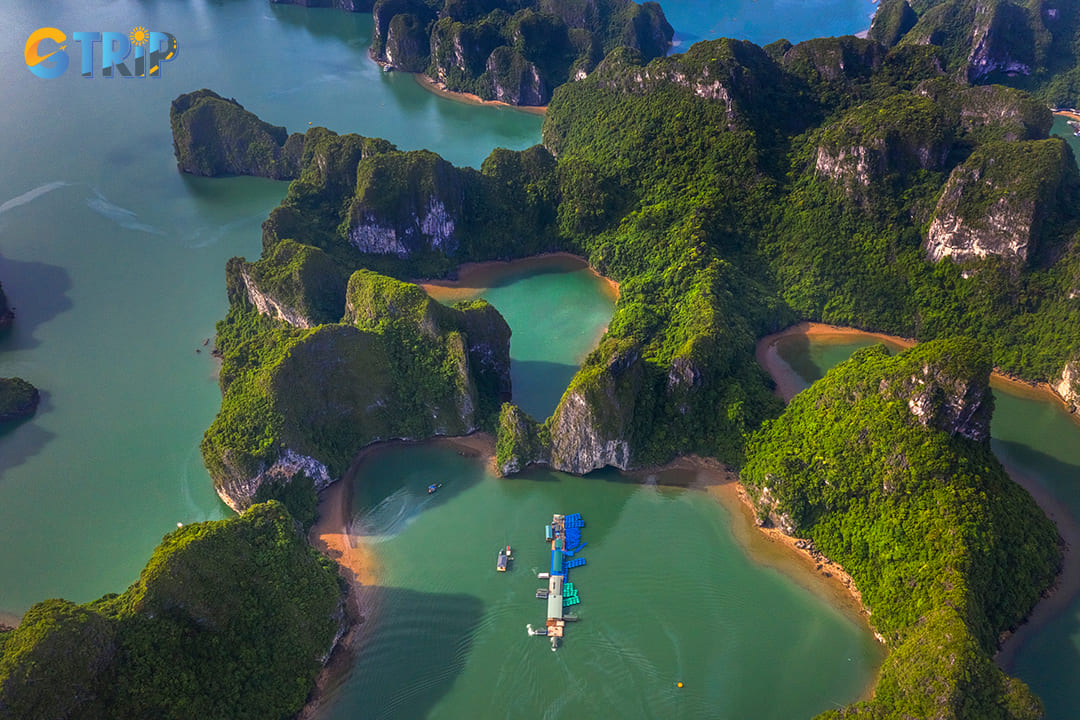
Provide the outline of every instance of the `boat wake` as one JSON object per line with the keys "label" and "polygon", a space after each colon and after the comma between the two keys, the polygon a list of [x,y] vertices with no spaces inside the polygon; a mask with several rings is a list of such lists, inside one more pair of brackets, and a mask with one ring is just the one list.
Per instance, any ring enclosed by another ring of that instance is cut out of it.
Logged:
{"label": "boat wake", "polygon": [[432,495],[426,493],[422,496],[415,494],[407,488],[401,488],[384,499],[372,508],[356,513],[349,524],[349,534],[371,541],[379,541],[389,539],[401,533],[420,513],[432,500]]}
{"label": "boat wake", "polygon": [[19,195],[0,204],[0,215],[17,207],[27,204],[40,197],[57,189],[71,185],[72,183],[61,181],[54,181],[42,185]]}
{"label": "boat wake", "polygon": [[138,216],[135,212],[116,205],[110,202],[100,192],[95,190],[95,197],[87,198],[86,203],[91,210],[105,218],[111,220],[126,229],[158,235],[167,235],[164,231],[154,226],[139,222]]}

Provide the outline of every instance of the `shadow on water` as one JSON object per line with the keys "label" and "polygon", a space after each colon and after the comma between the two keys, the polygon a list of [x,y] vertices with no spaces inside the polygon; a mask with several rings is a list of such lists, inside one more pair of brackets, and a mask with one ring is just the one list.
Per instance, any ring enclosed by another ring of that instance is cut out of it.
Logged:
{"label": "shadow on water", "polygon": [[365,626],[361,626],[355,641],[356,657],[350,676],[338,687],[330,691],[320,719],[345,718],[349,708],[364,707],[363,718],[385,720],[425,718],[452,687],[465,666],[485,606],[480,599],[471,595],[425,593],[408,589],[387,587],[367,587],[363,592],[374,611]]}
{"label": "shadow on water", "polygon": [[1054,458],[1024,443],[991,438],[991,446],[995,454],[1007,465],[1016,467],[1026,474],[1040,478],[1049,491],[1064,504],[1073,515],[1080,514],[1080,466]]}
{"label": "shadow on water", "polygon": [[72,308],[73,304],[67,293],[72,287],[71,277],[64,268],[39,262],[18,261],[0,256],[0,279],[9,304],[15,312],[16,319],[11,328],[0,335],[0,350],[19,350],[36,348],[41,342],[34,335],[39,327]]}
{"label": "shadow on water", "polygon": [[[1024,641],[1007,669],[1029,684],[1044,701],[1048,720],[1075,718],[1075,709],[1080,700],[1080,686],[1075,683],[1074,669],[1080,664],[1080,651],[1074,639],[1080,635],[1080,580],[1077,576],[1076,560],[1067,557],[1065,571],[1061,577],[1058,591],[1043,603],[1052,603],[1052,614],[1033,629],[1034,634]],[[991,439],[992,450],[1005,465],[1039,481],[1060,506],[1059,513],[1076,516],[1080,507],[1080,466],[1057,459],[1019,442]],[[1074,541],[1069,553],[1080,553]]]}
{"label": "shadow on water", "polygon": [[579,366],[545,361],[521,361],[511,358],[511,375],[513,383],[512,401],[535,419],[541,421],[552,414],[574,375],[578,372]]}
{"label": "shadow on water", "polygon": [[35,415],[29,418],[0,423],[0,481],[4,478],[7,471],[22,464],[39,453],[48,442],[55,437],[54,433],[44,429],[35,422],[37,418],[53,409],[49,393],[39,390],[41,399]]}
{"label": "shadow on water", "polygon": [[362,40],[364,50],[370,45],[373,29],[373,17],[371,13],[356,13],[330,8],[306,8],[298,5],[269,3],[269,10],[278,22],[303,29],[314,38],[334,38],[345,44],[352,44]]}
{"label": "shadow on water", "polygon": [[609,467],[591,472],[582,477],[569,476],[546,466],[531,466],[519,474],[499,481],[508,485],[507,493],[520,492],[520,499],[515,499],[516,503],[530,504],[536,500],[529,487],[533,482],[557,486],[545,490],[542,500],[545,504],[544,509],[564,514],[578,512],[582,513],[586,523],[582,539],[596,548],[604,539],[619,523],[623,510],[633,495],[633,491],[604,495],[604,503],[595,503],[585,484],[604,482],[616,483],[639,487],[643,485],[641,479]]}

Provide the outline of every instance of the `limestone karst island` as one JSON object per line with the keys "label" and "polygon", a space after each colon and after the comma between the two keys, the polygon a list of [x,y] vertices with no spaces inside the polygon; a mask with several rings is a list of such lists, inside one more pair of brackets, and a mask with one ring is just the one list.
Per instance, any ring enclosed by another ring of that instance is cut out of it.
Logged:
{"label": "limestone karst island", "polygon": [[4,162],[0,198],[0,720],[389,720],[442,719],[1069,720],[1080,717],[1080,64],[1080,4],[1071,0],[661,0],[269,0],[13,3],[1,11]]}

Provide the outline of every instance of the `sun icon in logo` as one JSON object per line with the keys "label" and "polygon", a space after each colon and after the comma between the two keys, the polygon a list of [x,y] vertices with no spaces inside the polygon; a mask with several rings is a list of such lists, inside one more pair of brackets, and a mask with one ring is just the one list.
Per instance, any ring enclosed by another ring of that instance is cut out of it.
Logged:
{"label": "sun icon in logo", "polygon": [[149,39],[149,34],[145,28],[141,26],[137,26],[130,31],[129,35],[129,39],[132,44],[136,46],[145,46]]}

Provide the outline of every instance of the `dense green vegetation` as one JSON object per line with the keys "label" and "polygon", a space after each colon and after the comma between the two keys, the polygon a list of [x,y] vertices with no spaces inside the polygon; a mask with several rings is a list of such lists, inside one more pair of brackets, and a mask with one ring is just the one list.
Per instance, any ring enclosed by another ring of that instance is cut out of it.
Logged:
{"label": "dense green vegetation", "polygon": [[[759,487],[776,464],[799,480],[773,489],[793,527],[853,573],[874,613],[874,621],[894,649],[873,702],[849,710],[863,716],[1033,717],[1039,704],[1023,686],[995,670],[988,659],[999,633],[1017,623],[1052,577],[1057,557],[1051,528],[1027,495],[1010,483],[984,444],[912,419],[904,394],[881,391],[880,378],[900,378],[922,359],[940,368],[939,386],[962,395],[981,383],[992,364],[1032,380],[1055,380],[1080,345],[1078,170],[1065,143],[1048,137],[1050,113],[1027,93],[995,85],[973,86],[953,72],[947,48],[904,41],[890,48],[866,39],[836,38],[762,48],[729,39],[698,44],[685,53],[648,62],[632,49],[616,48],[584,79],[556,90],[543,127],[544,145],[519,153],[497,149],[478,171],[453,167],[431,152],[404,153],[381,141],[315,129],[306,134],[299,177],[264,226],[262,261],[229,264],[230,312],[218,331],[225,399],[203,446],[212,473],[246,481],[289,448],[340,472],[358,446],[392,430],[353,415],[372,404],[371,386],[388,387],[411,437],[432,433],[428,403],[460,398],[464,375],[453,371],[468,347],[470,368],[481,364],[467,323],[399,279],[450,272],[461,262],[518,257],[552,249],[575,251],[620,284],[620,297],[607,334],[576,375],[552,417],[535,420],[503,402],[508,385],[489,374],[476,427],[498,427],[497,461],[506,473],[539,461],[583,473],[601,465],[642,466],[694,451],[742,466]],[[801,317],[931,340],[964,336],[978,339],[988,359],[963,342],[937,343],[898,360],[865,352],[819,390],[835,413],[798,405],[757,435],[753,433],[782,410],[754,356],[756,339]],[[336,268],[329,277],[350,277],[342,323],[302,330],[256,312],[239,270],[258,266],[259,280],[296,306],[315,296],[315,258]],[[900,7],[890,32],[898,37],[913,17]],[[830,467],[814,464],[820,435]],[[363,363],[365,388],[352,373]],[[941,395],[919,401],[938,408]]]}
{"label": "dense green vegetation", "polygon": [[1041,715],[1037,699],[1018,681],[1006,679],[990,661],[1000,633],[1019,624],[1055,576],[1060,558],[1055,529],[1025,490],[1011,481],[987,445],[992,398],[989,388],[990,362],[973,341],[956,339],[928,342],[893,358],[883,346],[861,350],[808,390],[796,396],[778,419],[766,423],[750,443],[742,477],[761,513],[842,565],[852,576],[872,614],[870,620],[894,650],[887,661],[874,700],[834,715],[845,717],[1035,718]]}
{"label": "dense green vegetation", "polygon": [[[554,249],[576,251],[622,286],[606,342],[589,358],[569,392],[600,401],[590,418],[564,417],[565,402],[547,427],[596,430],[598,442],[627,442],[630,464],[661,462],[680,452],[702,452],[738,465],[745,435],[780,410],[752,356],[756,339],[801,317],[927,339],[963,333],[990,346],[996,366],[1033,380],[1054,380],[1080,341],[1080,307],[1068,296],[1076,277],[1077,170],[1066,144],[1046,137],[1051,121],[1045,108],[1023,92],[996,86],[969,87],[942,76],[940,50],[903,44],[889,51],[872,41],[841,38],[760,47],[729,39],[697,44],[684,54],[642,64],[639,52],[617,48],[586,79],[558,88],[544,124],[544,146],[518,153],[497,149],[478,171],[453,167],[431,152],[400,152],[385,142],[313,129],[305,137],[301,174],[265,225],[259,278],[290,278],[277,294],[294,304],[325,289],[327,322],[340,295],[338,279],[319,284],[314,276],[343,277],[362,267],[399,278],[444,274],[461,262],[516,257]],[[297,243],[323,251],[303,258],[337,266],[298,280]],[[927,228],[937,226],[937,245],[955,240],[953,260],[928,261]],[[239,427],[220,444],[223,449],[261,435]],[[988,208],[1011,220],[1008,233],[983,220]],[[245,453],[268,451],[281,435],[274,430]],[[294,330],[278,328],[265,348],[295,337]],[[619,384],[628,402],[604,402]],[[239,351],[226,327],[226,357]],[[255,332],[262,321],[253,317],[240,323]],[[623,363],[629,371],[616,383],[614,373]],[[225,363],[223,388],[235,366]],[[281,424],[271,411],[266,426]]]}
{"label": "dense green vegetation", "polygon": [[[300,470],[295,456],[314,458],[320,469],[308,463],[302,470],[321,487],[341,476],[361,447],[378,440],[464,434],[480,425],[493,428],[498,407],[509,390],[509,328],[495,310],[482,300],[449,309],[433,301],[419,287],[367,271],[353,273],[337,314],[343,321],[302,329],[259,313],[243,290],[243,272],[251,266],[236,258],[229,265],[231,308],[225,320],[218,324],[216,347],[221,356],[222,409],[202,440],[203,457],[221,495],[239,509],[254,501],[262,483],[288,484]],[[272,261],[292,252],[269,255],[261,277],[275,277]],[[285,499],[280,489],[266,488],[262,497]]]}
{"label": "dense green vegetation", "polygon": [[170,121],[173,135],[174,153],[181,171],[197,175],[214,176],[229,174],[262,176],[274,179],[290,179],[296,176],[298,159],[303,147],[303,137],[298,134],[288,137],[284,128],[263,122],[247,111],[233,99],[225,99],[210,90],[204,89],[176,97],[170,108]]}
{"label": "dense green vegetation", "polygon": [[285,507],[273,502],[256,505],[239,517],[182,527],[166,536],[135,583],[125,591],[81,606],[62,600],[47,600],[30,609],[17,629],[0,635],[0,718],[15,720],[112,720],[156,718],[224,720],[290,718],[301,708],[341,626],[343,592],[334,565],[309,547]]}
{"label": "dense green vegetation", "polygon": [[514,0],[505,3],[488,0],[378,0],[374,5],[375,32],[371,49],[372,57],[406,71],[422,72],[454,91],[473,93],[487,100],[498,100],[519,105],[545,105],[555,87],[592,71],[605,54],[622,45],[639,50],[647,60],[666,54],[674,32],[656,2],[635,3],[630,0],[601,0],[587,4],[568,0]]}
{"label": "dense green vegetation", "polygon": [[955,77],[966,81],[1002,83],[1030,91],[1051,105],[1073,107],[1080,103],[1080,7],[1072,2],[1026,2],[1019,0],[882,0],[869,35],[887,46],[933,44],[941,49],[944,69]]}

